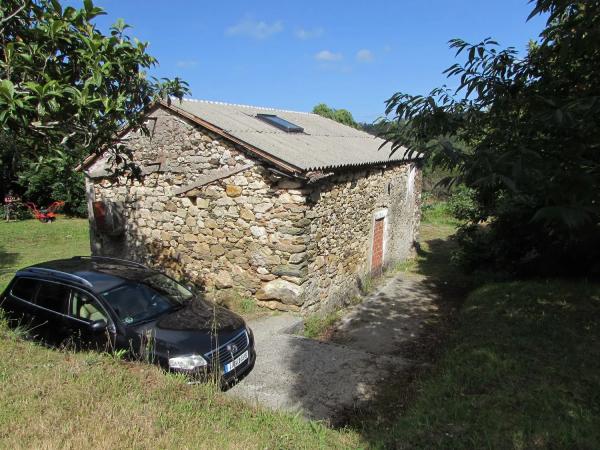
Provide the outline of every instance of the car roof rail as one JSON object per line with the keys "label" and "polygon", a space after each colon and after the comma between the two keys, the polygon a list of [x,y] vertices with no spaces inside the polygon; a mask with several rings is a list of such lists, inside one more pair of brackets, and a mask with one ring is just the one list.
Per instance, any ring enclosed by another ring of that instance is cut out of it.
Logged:
{"label": "car roof rail", "polygon": [[79,276],[70,273],[48,268],[42,267],[28,267],[19,272],[31,272],[36,273],[48,274],[63,278],[77,283],[82,284],[90,288],[94,288],[91,282]]}
{"label": "car roof rail", "polygon": [[93,261],[96,260],[102,260],[110,262],[118,262],[127,265],[134,266],[146,269],[151,269],[143,264],[137,262],[119,258],[103,256],[75,256],[71,259],[89,259]]}

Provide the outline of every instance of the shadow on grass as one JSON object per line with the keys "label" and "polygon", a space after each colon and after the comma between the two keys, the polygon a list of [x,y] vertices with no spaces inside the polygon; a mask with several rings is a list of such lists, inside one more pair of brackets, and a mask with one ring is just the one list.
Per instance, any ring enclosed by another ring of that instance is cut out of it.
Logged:
{"label": "shadow on grass", "polygon": [[[390,380],[385,397],[381,397],[374,421],[372,416],[356,416],[351,426],[360,431],[372,447],[436,448],[598,448],[598,395],[600,383],[599,368],[600,286],[586,281],[539,280],[490,284],[473,291],[460,315],[460,323],[433,370],[416,370],[403,380]],[[419,387],[402,391],[402,383],[406,380]],[[392,409],[392,403],[410,406],[406,411]],[[397,395],[406,391],[406,397]]]}
{"label": "shadow on grass", "polygon": [[[400,315],[411,335],[398,346],[398,354],[410,363],[406,366],[390,372],[386,378],[379,383],[371,401],[347,411],[344,422],[339,423],[360,433],[367,442],[374,447],[402,447],[391,433],[398,418],[402,416],[413,403],[418,395],[419,381],[428,376],[446,348],[446,343],[454,326],[458,311],[468,293],[473,287],[473,280],[453,262],[452,254],[459,248],[453,237],[454,227],[435,224],[423,224],[420,243],[415,243],[416,256],[405,273],[400,275],[397,282],[403,286],[399,289],[407,303]],[[390,317],[385,307],[392,299],[384,297],[378,304],[378,310],[374,314]],[[393,327],[389,324],[383,324],[394,334]]]}
{"label": "shadow on grass", "polygon": [[17,263],[19,255],[18,253],[14,253],[8,252],[2,247],[0,247],[0,275],[8,273],[14,272],[15,268],[14,265]]}

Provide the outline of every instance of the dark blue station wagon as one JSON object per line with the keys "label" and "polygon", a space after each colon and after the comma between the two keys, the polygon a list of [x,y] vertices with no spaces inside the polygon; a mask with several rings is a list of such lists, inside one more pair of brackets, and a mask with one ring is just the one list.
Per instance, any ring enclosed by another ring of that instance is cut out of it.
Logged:
{"label": "dark blue station wagon", "polygon": [[203,379],[210,374],[217,375],[223,383],[230,384],[244,377],[253,368],[256,357],[253,334],[240,316],[203,298],[202,294],[177,282],[164,274],[134,262],[105,257],[75,257],[70,259],[52,261],[20,269],[0,297],[0,307],[5,310],[9,318],[24,325],[41,340],[52,345],[70,344],[77,347],[111,351],[123,349],[132,357],[142,357],[172,371],[184,373],[195,379]]}

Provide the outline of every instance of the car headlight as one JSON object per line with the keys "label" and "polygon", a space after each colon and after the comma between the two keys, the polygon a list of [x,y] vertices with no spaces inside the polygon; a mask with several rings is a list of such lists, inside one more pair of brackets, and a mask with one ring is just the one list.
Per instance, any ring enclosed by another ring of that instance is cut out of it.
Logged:
{"label": "car headlight", "polygon": [[169,358],[169,367],[173,369],[193,370],[198,368],[207,366],[207,362],[202,356],[194,354],[189,355],[185,355],[171,358]]}

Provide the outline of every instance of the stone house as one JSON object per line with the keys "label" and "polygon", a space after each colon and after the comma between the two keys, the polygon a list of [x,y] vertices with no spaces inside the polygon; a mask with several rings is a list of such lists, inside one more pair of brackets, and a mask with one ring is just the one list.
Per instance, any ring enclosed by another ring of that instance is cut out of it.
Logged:
{"label": "stone house", "polygon": [[176,276],[185,276],[219,295],[233,294],[254,297],[260,305],[283,310],[304,310],[340,303],[353,296],[363,278],[411,255],[420,219],[421,172],[417,161],[408,159],[401,150],[390,157],[390,149],[381,139],[314,114],[202,101],[186,100],[155,104],[147,116],[148,136],[133,130],[124,130],[122,138],[142,171],[137,181],[114,175],[109,155],[91,156],[84,163],[90,217],[92,254],[132,259],[160,268]]}

